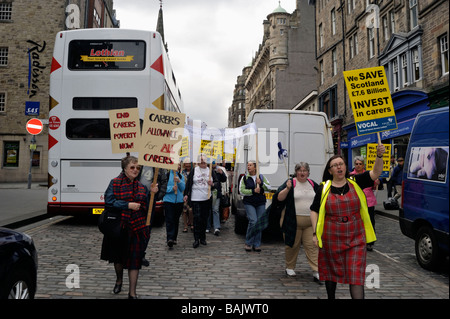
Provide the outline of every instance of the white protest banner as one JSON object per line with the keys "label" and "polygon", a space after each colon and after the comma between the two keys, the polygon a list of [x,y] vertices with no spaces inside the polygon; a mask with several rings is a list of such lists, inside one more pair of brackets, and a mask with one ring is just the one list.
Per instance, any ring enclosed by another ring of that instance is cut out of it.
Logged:
{"label": "white protest banner", "polygon": [[111,141],[112,149],[112,153],[136,152],[138,148],[138,143],[140,136],[139,127],[140,129],[139,114],[138,108],[128,108],[126,109],[117,109],[109,110],[109,117]]}
{"label": "white protest banner", "polygon": [[184,130],[185,114],[181,113],[165,111],[151,108],[147,108],[145,112],[141,140],[139,146],[139,162],[141,165],[167,169],[172,170],[177,170],[179,162],[179,155],[182,144],[182,139]]}
{"label": "white protest banner", "polygon": [[[200,153],[205,153],[208,157],[211,157],[211,147],[213,147],[213,158],[218,161],[225,158],[227,162],[231,162],[235,156],[236,152],[236,141],[242,137],[257,134],[257,129],[255,123],[251,123],[240,127],[234,128],[216,129],[218,128],[209,128],[201,129],[200,125],[196,126],[186,125],[184,127],[184,135],[190,137],[189,144],[190,146],[189,153],[192,159],[196,159]],[[183,155],[187,154],[183,150]]]}

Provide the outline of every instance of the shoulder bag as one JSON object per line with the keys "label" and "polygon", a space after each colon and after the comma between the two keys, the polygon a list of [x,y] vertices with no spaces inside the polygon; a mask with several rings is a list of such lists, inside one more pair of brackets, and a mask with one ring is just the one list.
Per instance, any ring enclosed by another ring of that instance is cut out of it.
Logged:
{"label": "shoulder bag", "polygon": [[121,233],[121,210],[111,207],[105,206],[103,213],[99,216],[98,223],[98,227],[101,232],[105,235],[114,238],[120,237]]}

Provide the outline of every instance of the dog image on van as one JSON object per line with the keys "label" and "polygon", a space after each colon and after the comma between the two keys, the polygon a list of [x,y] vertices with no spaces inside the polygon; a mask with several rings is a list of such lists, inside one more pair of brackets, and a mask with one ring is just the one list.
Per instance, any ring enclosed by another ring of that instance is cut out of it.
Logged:
{"label": "dog image on van", "polygon": [[434,181],[445,182],[448,158],[448,147],[443,148],[441,147],[414,147],[411,152],[411,156],[410,165],[408,173],[408,177],[432,180]]}

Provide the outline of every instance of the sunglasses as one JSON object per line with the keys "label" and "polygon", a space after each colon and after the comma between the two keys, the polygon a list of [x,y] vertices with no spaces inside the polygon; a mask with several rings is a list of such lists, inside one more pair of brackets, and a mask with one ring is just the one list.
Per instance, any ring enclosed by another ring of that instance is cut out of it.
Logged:
{"label": "sunglasses", "polygon": [[134,169],[138,170],[141,170],[141,167],[139,166],[130,166],[129,169],[132,170],[136,170]]}

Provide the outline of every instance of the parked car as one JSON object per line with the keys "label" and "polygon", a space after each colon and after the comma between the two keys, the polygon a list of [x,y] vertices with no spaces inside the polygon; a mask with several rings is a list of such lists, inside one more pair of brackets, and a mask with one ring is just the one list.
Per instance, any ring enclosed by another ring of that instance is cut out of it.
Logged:
{"label": "parked car", "polygon": [[37,281],[37,269],[38,265],[37,256],[37,252],[31,237],[23,233],[6,228],[0,226],[0,299],[33,299],[36,293]]}
{"label": "parked car", "polygon": [[411,134],[404,165],[401,206],[399,213],[399,224],[403,234],[415,240],[415,252],[418,263],[425,269],[433,270],[442,264],[443,258],[449,255],[449,106],[422,112],[417,115]]}
{"label": "parked car", "polygon": [[[328,159],[334,155],[333,142],[329,122],[325,113],[321,112],[286,110],[253,110],[247,118],[247,124],[254,123],[258,130],[258,159],[260,171],[269,181],[271,190],[265,193],[267,199],[266,208],[271,204],[273,193],[287,180],[288,176],[294,174],[295,165],[301,161],[310,164],[310,178],[317,182],[321,182],[324,168]],[[232,212],[235,216],[235,233],[240,234],[245,234],[248,222],[243,201],[243,197],[240,193],[239,184],[246,172],[248,160],[256,160],[256,151],[255,135],[241,137],[237,146],[232,189]],[[265,232],[276,236],[281,235],[279,216],[269,216],[269,225]],[[287,150],[287,157],[279,158],[279,144],[281,148]]]}

